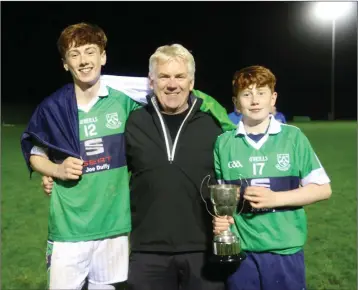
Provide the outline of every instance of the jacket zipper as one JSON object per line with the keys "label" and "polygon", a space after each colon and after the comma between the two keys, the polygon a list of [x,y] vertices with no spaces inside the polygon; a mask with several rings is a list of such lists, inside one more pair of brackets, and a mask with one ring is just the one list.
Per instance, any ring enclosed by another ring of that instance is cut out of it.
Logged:
{"label": "jacket zipper", "polygon": [[175,152],[177,144],[179,137],[181,131],[183,126],[188,118],[190,116],[193,109],[197,101],[197,99],[195,99],[190,109],[182,123],[180,127],[179,128],[178,132],[177,132],[173,147],[172,152],[171,161],[174,161]]}
{"label": "jacket zipper", "polygon": [[175,152],[179,138],[179,136],[183,127],[183,126],[193,110],[194,107],[197,101],[197,99],[195,99],[188,113],[183,121],[180,126],[178,131],[173,145],[172,150],[171,149],[169,145],[169,142],[165,125],[162,115],[160,112],[156,102],[152,99],[152,104],[153,104],[160,121],[165,140],[166,147],[167,151],[168,160],[171,164],[174,160]]}

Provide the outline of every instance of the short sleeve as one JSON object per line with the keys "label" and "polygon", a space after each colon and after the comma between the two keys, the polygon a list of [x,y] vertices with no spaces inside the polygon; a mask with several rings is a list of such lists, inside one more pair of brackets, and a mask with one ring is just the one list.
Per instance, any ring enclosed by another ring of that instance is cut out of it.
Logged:
{"label": "short sleeve", "polygon": [[311,183],[320,185],[330,183],[330,180],[317,156],[314,151],[307,137],[300,131],[299,131],[296,150],[296,160],[298,160],[298,164],[299,174],[302,186],[304,186]]}

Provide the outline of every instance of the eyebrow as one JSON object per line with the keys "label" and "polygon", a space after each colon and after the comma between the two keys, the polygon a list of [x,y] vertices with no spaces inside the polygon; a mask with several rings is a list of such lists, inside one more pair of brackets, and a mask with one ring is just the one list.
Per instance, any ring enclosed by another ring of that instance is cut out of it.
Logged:
{"label": "eyebrow", "polygon": [[[72,49],[68,51],[68,53],[77,52],[78,52],[80,51],[76,48],[72,48]],[[84,50],[87,51],[91,49],[96,49],[96,47],[95,46],[91,46],[89,47],[88,47]]]}
{"label": "eyebrow", "polygon": [[96,46],[91,46],[85,49],[86,51],[90,49],[97,49]]}
{"label": "eyebrow", "polygon": [[[245,89],[242,91],[243,93],[246,92],[253,92],[253,89],[245,88],[247,89]],[[256,88],[257,91],[268,90],[268,88],[260,87],[261,88]]]}
{"label": "eyebrow", "polygon": [[[174,77],[182,76],[186,76],[186,73],[179,73],[174,75],[176,76]],[[169,74],[165,73],[159,73],[158,76],[169,76]]]}

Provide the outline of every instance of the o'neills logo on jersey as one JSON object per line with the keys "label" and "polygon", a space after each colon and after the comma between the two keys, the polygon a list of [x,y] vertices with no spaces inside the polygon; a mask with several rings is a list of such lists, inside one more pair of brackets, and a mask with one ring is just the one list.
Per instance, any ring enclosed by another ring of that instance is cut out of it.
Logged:
{"label": "o'neills logo on jersey", "polygon": [[116,113],[112,113],[106,114],[106,121],[107,119],[106,127],[110,129],[117,129],[121,126],[122,122],[120,121],[119,120],[118,114],[115,112]]}
{"label": "o'neills logo on jersey", "polygon": [[237,161],[232,161],[228,162],[228,168],[241,168],[243,167],[241,163],[239,162],[241,161],[235,160]]}
{"label": "o'neills logo on jersey", "polygon": [[98,120],[98,118],[96,117],[91,117],[93,118],[89,118],[81,119],[80,122],[81,125],[86,124],[96,123]]}
{"label": "o'neills logo on jersey", "polygon": [[268,161],[268,157],[266,156],[251,156],[249,159],[250,162],[264,162]]}
{"label": "o'neills logo on jersey", "polygon": [[287,171],[290,167],[290,159],[289,154],[277,154],[277,160],[278,164],[276,166],[277,169],[281,171]]}

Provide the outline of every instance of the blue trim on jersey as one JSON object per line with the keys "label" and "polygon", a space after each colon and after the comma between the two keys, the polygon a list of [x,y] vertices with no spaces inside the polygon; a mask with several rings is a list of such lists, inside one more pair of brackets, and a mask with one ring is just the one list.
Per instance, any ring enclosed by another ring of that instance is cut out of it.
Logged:
{"label": "blue trim on jersey", "polygon": [[248,179],[226,180],[222,180],[223,183],[228,184],[236,184],[241,186],[240,193],[240,200],[238,206],[238,211],[241,211],[241,213],[253,213],[260,214],[258,213],[276,212],[289,211],[303,208],[300,206],[293,206],[272,208],[258,209],[252,208],[249,202],[245,201],[244,208],[241,210],[244,201],[243,196],[245,189],[248,185],[253,186],[261,186],[270,188],[273,191],[287,191],[299,188],[300,184],[300,179],[296,176],[284,176],[286,177],[254,178]]}
{"label": "blue trim on jersey", "polygon": [[266,133],[262,133],[260,134],[247,134],[248,137],[257,143],[258,142],[264,137]]}
{"label": "blue trim on jersey", "polygon": [[125,166],[127,165],[126,159],[125,140],[124,133],[119,133],[121,134],[110,135],[82,141],[80,142],[80,146],[81,156],[84,161],[83,175],[84,174],[92,173],[96,172],[113,169]]}
{"label": "blue trim on jersey", "polygon": [[[222,181],[226,184],[234,184],[241,185],[246,188],[247,183],[251,185],[252,186],[256,185],[259,186],[269,187],[272,191],[286,191],[295,189],[299,188],[300,184],[300,178],[297,176],[285,176],[283,177],[266,177],[242,179],[242,185],[240,179],[234,180],[224,180]],[[265,181],[266,179],[270,179],[266,182]],[[257,182],[254,181],[259,181]]]}

